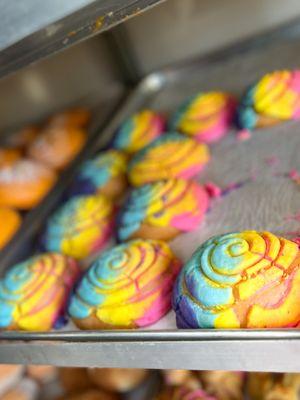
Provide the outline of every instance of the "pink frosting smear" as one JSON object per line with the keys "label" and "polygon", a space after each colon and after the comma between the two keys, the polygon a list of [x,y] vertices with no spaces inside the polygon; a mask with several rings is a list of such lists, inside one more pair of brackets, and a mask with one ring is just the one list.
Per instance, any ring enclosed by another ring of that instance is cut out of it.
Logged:
{"label": "pink frosting smear", "polygon": [[209,196],[209,197],[213,198],[217,198],[221,197],[222,193],[222,189],[217,185],[212,182],[207,182],[204,186]]}
{"label": "pink frosting smear", "polygon": [[238,141],[246,141],[250,139],[251,137],[251,133],[250,131],[246,129],[243,129],[239,131],[238,132],[236,136]]}

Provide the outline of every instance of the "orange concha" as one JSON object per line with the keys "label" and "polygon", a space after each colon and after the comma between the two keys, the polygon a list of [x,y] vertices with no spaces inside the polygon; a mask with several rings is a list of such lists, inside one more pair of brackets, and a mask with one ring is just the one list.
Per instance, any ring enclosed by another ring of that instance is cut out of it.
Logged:
{"label": "orange concha", "polygon": [[85,131],[79,128],[71,126],[53,126],[43,131],[29,147],[28,152],[29,156],[38,161],[42,162],[55,169],[63,169],[71,162],[80,151],[85,144],[87,135]]}
{"label": "orange concha", "polygon": [[12,148],[0,148],[0,167],[13,164],[15,161],[21,158],[21,153],[18,149]]}
{"label": "orange concha", "polygon": [[56,181],[56,175],[53,170],[38,162],[27,159],[21,159],[11,165],[0,168],[0,206],[7,206],[19,209],[26,210],[30,209],[36,206],[50,190]]}
{"label": "orange concha", "polygon": [[20,214],[16,211],[12,209],[5,207],[0,207],[0,219],[1,223],[0,236],[0,250],[7,244],[16,232],[20,226],[22,221]]}

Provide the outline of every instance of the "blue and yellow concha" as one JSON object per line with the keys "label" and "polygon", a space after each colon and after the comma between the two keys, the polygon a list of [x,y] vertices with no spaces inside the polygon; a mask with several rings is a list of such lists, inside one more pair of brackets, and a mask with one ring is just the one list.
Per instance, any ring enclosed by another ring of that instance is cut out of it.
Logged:
{"label": "blue and yellow concha", "polygon": [[200,246],[183,268],[176,282],[173,294],[173,307],[176,313],[177,325],[181,328],[269,328],[298,327],[300,320],[300,251],[297,243],[277,236],[269,232],[243,231],[216,236],[210,239]]}
{"label": "blue and yellow concha", "polygon": [[300,118],[300,70],[283,70],[270,73],[265,75],[247,90],[241,101],[237,111],[237,119],[239,127],[243,129],[250,129],[272,125],[285,120],[294,120]]}

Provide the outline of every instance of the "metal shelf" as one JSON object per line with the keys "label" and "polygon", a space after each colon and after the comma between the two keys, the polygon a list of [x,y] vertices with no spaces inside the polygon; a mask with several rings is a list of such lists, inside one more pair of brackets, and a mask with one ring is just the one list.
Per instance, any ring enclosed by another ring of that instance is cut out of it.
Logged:
{"label": "metal shelf", "polygon": [[4,0],[0,0],[1,18],[2,22],[0,28],[0,78],[46,56],[54,53],[84,39],[109,29],[117,24],[134,16],[165,0],[75,0],[71,1],[51,0],[42,1],[33,0],[8,2]]}
{"label": "metal shelf", "polygon": [[300,363],[298,355],[300,350],[300,332],[296,330],[252,331],[237,331],[207,330],[195,331],[184,330],[180,331],[167,331],[79,332],[69,332],[63,337],[59,334],[26,334],[26,341],[20,340],[23,334],[10,332],[1,335],[2,339],[6,336],[10,340],[0,346],[0,362],[5,363],[48,364],[63,366],[87,366],[129,368],[214,370],[224,369],[229,370],[291,372],[300,372]]}
{"label": "metal shelf", "polygon": [[[12,332],[0,332],[0,363],[51,364],[65,366],[87,366],[174,369],[234,370],[288,372],[300,372],[300,363],[298,355],[300,350],[300,329],[264,330],[179,330],[175,328],[174,315],[171,313],[150,330],[116,331],[75,331],[70,325],[66,330],[44,333]],[[299,211],[300,189],[283,173],[293,168],[300,169],[299,146],[299,120],[278,125],[253,134],[253,138],[247,142],[239,143],[233,134],[229,135],[222,141],[212,147],[213,156],[210,165],[201,176],[200,180],[211,180],[222,185],[235,181],[245,181],[253,167],[258,168],[259,175],[256,181],[245,185],[233,194],[225,197],[207,214],[205,227],[172,240],[171,245],[184,261],[190,256],[192,250],[213,234],[236,229],[268,229],[284,236],[284,230],[300,229],[299,223],[284,221],[284,214]],[[238,95],[257,77],[266,72],[274,69],[299,67],[300,61],[300,21],[286,27],[240,44],[206,57],[152,74],[144,79],[129,97],[104,131],[106,137],[110,137],[118,124],[128,115],[138,109],[148,107],[168,113],[176,108],[184,98],[200,89],[207,90],[214,88],[231,91]],[[274,154],[280,158],[280,173],[268,170],[265,157]],[[100,147],[103,139],[99,136],[99,142],[94,144],[95,150]],[[274,219],[274,206],[277,211]]]}

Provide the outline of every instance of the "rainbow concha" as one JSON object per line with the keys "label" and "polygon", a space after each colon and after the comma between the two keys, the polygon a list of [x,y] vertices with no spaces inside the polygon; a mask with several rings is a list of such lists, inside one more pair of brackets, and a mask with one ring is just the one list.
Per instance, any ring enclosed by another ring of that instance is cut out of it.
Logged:
{"label": "rainbow concha", "polygon": [[114,223],[114,208],[110,200],[103,195],[99,194],[98,195],[76,196],[72,198],[58,209],[50,218],[48,222],[42,239],[44,248],[48,251],[60,252],[78,259],[82,259],[94,254],[103,248],[111,237]]}
{"label": "rainbow concha", "polygon": [[197,175],[209,161],[210,157],[209,149],[205,144],[197,142],[193,139],[175,132],[168,132],[134,155],[128,166],[128,175],[130,183],[135,186],[139,186],[148,183],[164,179],[175,178],[189,179]]}
{"label": "rainbow concha", "polygon": [[281,120],[300,119],[300,70],[282,70],[269,73],[264,76],[256,83],[249,88],[243,97],[237,111],[238,123],[241,128],[250,129],[264,125],[260,120],[264,118],[272,119],[280,121]]}
{"label": "rainbow concha", "polygon": [[180,261],[175,257],[167,244],[161,241],[147,240],[133,240],[125,244],[119,245],[102,253],[86,272],[72,297],[69,308],[69,314],[79,326],[88,329],[83,322],[91,317],[99,322],[99,327],[130,328],[146,326],[154,323],[167,313],[171,307],[171,294],[174,282],[181,265]]}
{"label": "rainbow concha", "polygon": [[264,328],[293,327],[298,325],[300,320],[300,252],[298,246],[295,242],[276,236],[269,232],[244,231],[221,235],[212,238],[199,247],[183,268],[177,280],[173,294],[173,307],[176,313],[177,325],[181,328]]}
{"label": "rainbow concha", "polygon": [[236,105],[236,101],[232,95],[222,92],[202,92],[191,97],[180,106],[173,116],[170,122],[170,129],[173,130],[173,129],[193,137],[200,142],[205,142],[207,143],[214,142],[222,138],[229,130],[235,115]]}
{"label": "rainbow concha", "polygon": [[24,262],[18,264],[8,270],[4,277],[0,281],[0,329],[10,329],[36,331],[47,331],[54,327],[58,321],[64,314],[68,297],[73,286],[79,276],[80,270],[75,260],[69,257],[60,254],[50,253],[45,253],[31,258]]}
{"label": "rainbow concha", "polygon": [[173,227],[183,232],[187,232],[196,228],[202,220],[207,209],[209,200],[207,193],[198,183],[191,181],[187,181],[180,179],[169,179],[149,184],[133,189],[129,196],[120,213],[118,220],[118,236],[121,241],[127,240],[144,224],[155,227]]}
{"label": "rainbow concha", "polygon": [[117,149],[122,150],[130,154],[132,154],[140,150],[149,144],[163,133],[165,125],[165,122],[162,116],[150,110],[142,110],[129,118],[123,123],[117,132],[112,146]]}

